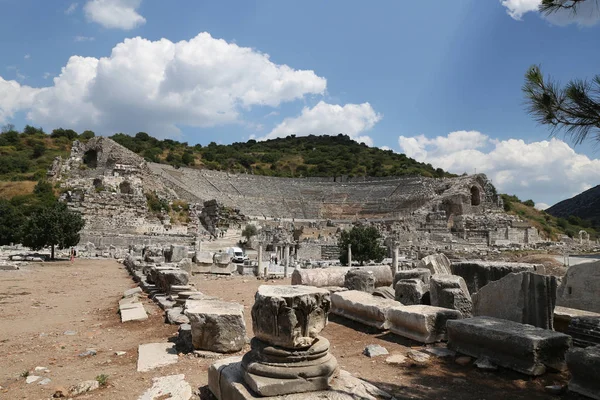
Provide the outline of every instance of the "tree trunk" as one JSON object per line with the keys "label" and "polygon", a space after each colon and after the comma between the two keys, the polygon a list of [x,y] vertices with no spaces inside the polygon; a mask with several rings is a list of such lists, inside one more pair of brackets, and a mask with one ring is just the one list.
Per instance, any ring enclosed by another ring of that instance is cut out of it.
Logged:
{"label": "tree trunk", "polygon": [[51,245],[51,260],[52,260],[56,259],[54,257],[55,252],[54,254],[54,245]]}

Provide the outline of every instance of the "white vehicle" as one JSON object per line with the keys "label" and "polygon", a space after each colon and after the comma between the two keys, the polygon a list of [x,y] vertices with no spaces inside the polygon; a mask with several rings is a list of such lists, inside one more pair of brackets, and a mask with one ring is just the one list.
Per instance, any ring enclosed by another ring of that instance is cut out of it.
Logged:
{"label": "white vehicle", "polygon": [[242,249],[238,247],[231,247],[227,249],[227,252],[231,257],[232,262],[237,263],[242,263],[247,260],[248,260],[248,258],[244,253]]}

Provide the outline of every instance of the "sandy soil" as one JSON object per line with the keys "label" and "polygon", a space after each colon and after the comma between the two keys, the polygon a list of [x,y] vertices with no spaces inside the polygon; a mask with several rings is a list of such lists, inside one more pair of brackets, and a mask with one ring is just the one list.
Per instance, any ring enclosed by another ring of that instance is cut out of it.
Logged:
{"label": "sandy soil", "polygon": [[[144,343],[164,342],[176,336],[177,327],[165,324],[162,310],[145,298],[144,304],[151,317],[147,321],[122,324],[117,311],[117,303],[124,290],[136,286],[121,265],[111,260],[78,260],[72,265],[67,262],[33,264],[18,271],[0,271],[0,387],[0,399],[49,399],[56,390],[105,374],[109,376],[107,387],[77,398],[88,399],[136,399],[151,385],[153,377],[182,373],[203,400],[212,398],[206,389],[208,366],[214,361],[182,354],[177,364],[142,373],[136,372],[137,346]],[[332,351],[343,368],[389,391],[398,399],[538,399],[555,398],[544,391],[544,385],[567,383],[568,374],[550,373],[535,379],[504,369],[493,372],[481,372],[471,365],[464,367],[458,365],[451,359],[432,358],[426,365],[386,365],[385,356],[371,359],[361,354],[365,345],[380,344],[393,354],[405,354],[412,348],[423,349],[419,344],[389,334],[378,332],[334,316],[323,333],[332,343]],[[214,277],[196,275],[192,281],[202,292],[245,305],[248,336],[252,335],[250,310],[257,287],[265,282],[243,277]],[[47,367],[51,372],[40,374],[53,380],[49,385],[27,384],[21,373],[32,370],[37,366]],[[97,349],[97,355],[86,357],[78,356],[88,348]],[[287,284],[290,280],[277,280],[265,284]],[[573,393],[559,396],[564,399],[577,399]],[[125,356],[116,356],[114,351],[127,351]],[[66,335],[66,331],[75,331],[75,335]]]}

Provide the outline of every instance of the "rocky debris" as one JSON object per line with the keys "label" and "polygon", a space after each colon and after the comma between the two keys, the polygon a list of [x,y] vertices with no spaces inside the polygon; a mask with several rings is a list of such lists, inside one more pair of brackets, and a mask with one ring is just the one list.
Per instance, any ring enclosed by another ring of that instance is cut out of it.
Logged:
{"label": "rocky debris", "polygon": [[87,380],[89,381],[84,381],[76,385],[70,387],[68,391],[68,396],[76,396],[96,390],[100,388],[100,383],[96,380]]}
{"label": "rocky debris", "polygon": [[407,357],[413,361],[419,363],[424,363],[428,361],[429,361],[430,357],[429,355],[425,354],[420,351],[416,350],[409,350],[407,353]]}
{"label": "rocky debris", "polygon": [[26,384],[30,384],[35,382],[43,378],[40,376],[32,375],[28,375],[26,378]]}
{"label": "rocky debris", "polygon": [[98,352],[94,349],[86,349],[86,351],[79,354],[79,357],[84,357],[95,356],[97,353]]}
{"label": "rocky debris", "polygon": [[454,357],[456,354],[456,352],[452,350],[442,347],[428,347],[430,348],[425,348],[424,351],[428,353],[437,357],[443,358],[448,357]]}
{"label": "rocky debris", "polygon": [[579,348],[574,348],[567,352],[566,359],[569,371],[571,374],[571,379],[568,384],[569,390],[582,395],[593,399],[600,400],[600,381],[598,378],[600,375],[600,346],[594,346],[583,349]]}
{"label": "rocky debris", "polygon": [[124,351],[117,351],[113,354],[117,356],[122,356],[126,354],[128,354]]}
{"label": "rocky debris", "polygon": [[346,273],[345,278],[344,286],[350,290],[356,290],[371,293],[375,290],[375,278],[373,273],[374,272],[357,268],[356,269],[352,269]]}
{"label": "rocky debris", "polygon": [[49,384],[50,382],[51,384],[51,379],[49,378],[45,378],[38,382],[39,385],[43,385],[44,386]]}
{"label": "rocky debris", "polygon": [[159,399],[180,400],[188,400],[192,398],[192,389],[189,383],[185,381],[185,375],[180,374],[178,375],[173,375],[160,377],[152,379],[153,383],[152,387],[146,391],[143,395],[138,398],[138,400],[155,400]]}
{"label": "rocky debris", "polygon": [[227,353],[240,351],[245,344],[246,332],[244,317],[243,306],[239,304],[235,303],[216,300],[187,300],[184,315],[188,317],[191,328],[193,345],[195,349],[213,351],[223,353]]}
{"label": "rocky debris", "polygon": [[376,344],[372,344],[367,346],[366,346],[363,352],[363,354],[371,358],[383,355],[388,355],[389,353],[387,349],[382,346]]}
{"label": "rocky debris", "polygon": [[160,367],[176,363],[178,360],[178,354],[173,343],[151,343],[149,344],[143,344],[138,346],[138,353],[137,372],[145,372]]}
{"label": "rocky debris", "polygon": [[521,272],[519,273],[511,273],[500,279],[489,283],[473,295],[473,315],[478,316],[488,316],[531,325],[544,329],[553,329],[554,309],[556,301],[556,277],[540,275],[529,272]]}
{"label": "rocky debris", "polygon": [[515,322],[488,317],[475,317],[467,319],[447,321],[448,348],[467,355],[478,358],[487,357],[494,364],[526,374],[536,376],[544,373],[548,367],[560,371],[566,369],[565,354],[571,346],[571,338],[567,335]]}
{"label": "rocky debris", "polygon": [[47,367],[37,366],[36,368],[35,366],[34,372],[39,373],[49,373],[50,371]]}
{"label": "rocky debris", "polygon": [[462,318],[461,312],[456,310],[424,305],[413,305],[409,306],[393,307],[389,309],[387,315],[390,331],[401,336],[424,343],[432,343],[444,340],[447,338],[446,325],[449,320],[458,319]]}
{"label": "rocky debris", "polygon": [[395,365],[399,365],[403,364],[407,361],[407,357],[401,354],[393,354],[388,357],[385,360],[387,364]]}
{"label": "rocky debris", "polygon": [[463,317],[466,318],[471,317],[473,304],[465,282],[463,278],[458,276],[452,275],[439,274],[432,276],[430,283],[430,298],[432,306],[454,309],[460,311]]}
{"label": "rocky debris", "polygon": [[425,284],[422,280],[414,278],[412,279],[403,279],[396,282],[395,291],[395,299],[405,305],[417,305],[430,303],[430,291],[429,284]]}
{"label": "rocky debris", "polygon": [[482,370],[485,371],[493,371],[497,370],[497,366],[491,362],[491,360],[487,357],[482,357],[477,359],[474,363],[474,364],[477,368]]}
{"label": "rocky debris", "polygon": [[358,291],[347,291],[343,292],[338,292],[331,295],[331,313],[347,318],[378,329],[389,329],[388,315],[388,311],[392,308],[403,305],[398,301],[376,297],[364,292]]}
{"label": "rocky debris", "polygon": [[500,279],[511,273],[528,272],[543,274],[546,268],[541,264],[514,263],[508,262],[487,261],[475,260],[452,262],[451,267],[452,274],[460,276],[464,279],[470,293],[473,294],[489,283]]}
{"label": "rocky debris", "polygon": [[416,268],[426,268],[430,270],[432,275],[439,274],[452,274],[451,269],[451,264],[447,257],[443,254],[433,254],[423,258],[417,263]]}
{"label": "rocky debris", "polygon": [[76,331],[68,330],[63,333],[63,334],[68,336],[72,336],[77,335],[77,332]]}

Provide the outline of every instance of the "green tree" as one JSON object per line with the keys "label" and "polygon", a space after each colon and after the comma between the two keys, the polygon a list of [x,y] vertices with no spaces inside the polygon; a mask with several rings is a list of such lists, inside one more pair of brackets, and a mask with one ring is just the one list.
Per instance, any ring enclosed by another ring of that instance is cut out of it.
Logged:
{"label": "green tree", "polygon": [[[523,89],[526,99],[528,112],[541,124],[550,126],[553,135],[562,131],[576,144],[582,143],[592,135],[596,140],[600,141],[600,75],[596,75],[591,81],[579,79],[573,79],[564,86],[560,85],[550,77],[544,77],[540,66],[535,65],[530,67],[525,76],[525,82]],[[570,10],[573,14],[577,13],[580,6],[585,2],[590,2],[594,0],[543,0],[539,7],[539,11],[546,14],[551,14],[563,10]]]}
{"label": "green tree", "polygon": [[84,132],[79,135],[79,138],[83,140],[88,140],[94,137],[95,137],[95,133],[93,131],[89,130],[85,130]]}
{"label": "green tree", "polygon": [[78,136],[77,132],[73,131],[75,130],[69,129],[57,128],[52,131],[50,135],[52,138],[56,138],[65,137],[70,140],[75,140]]}
{"label": "green tree", "polygon": [[20,239],[20,231],[24,221],[24,217],[19,208],[7,200],[3,199],[0,199],[0,245],[8,245],[12,243],[19,243]]}
{"label": "green tree", "polygon": [[246,226],[242,232],[242,236],[246,238],[247,242],[248,241],[254,236],[257,234],[257,229],[255,225],[246,225]]}
{"label": "green tree", "polygon": [[529,207],[534,207],[535,205],[534,201],[530,199],[525,201],[524,200],[523,204]]}
{"label": "green tree", "polygon": [[342,231],[338,245],[340,252],[340,262],[344,265],[348,265],[348,259],[347,255],[349,245],[351,245],[352,261],[358,261],[362,265],[367,261],[372,260],[376,262],[381,262],[385,256],[385,249],[381,247],[380,240],[381,237],[376,227],[370,226],[360,226],[354,226],[350,231]]}
{"label": "green tree", "polygon": [[77,245],[80,239],[79,231],[85,226],[85,222],[80,213],[68,209],[66,204],[61,202],[56,201],[53,203],[45,206],[35,211],[24,225],[21,242],[24,246],[29,247],[34,250],[39,250],[45,247],[51,247],[51,259],[54,259],[55,247],[62,249]]}

